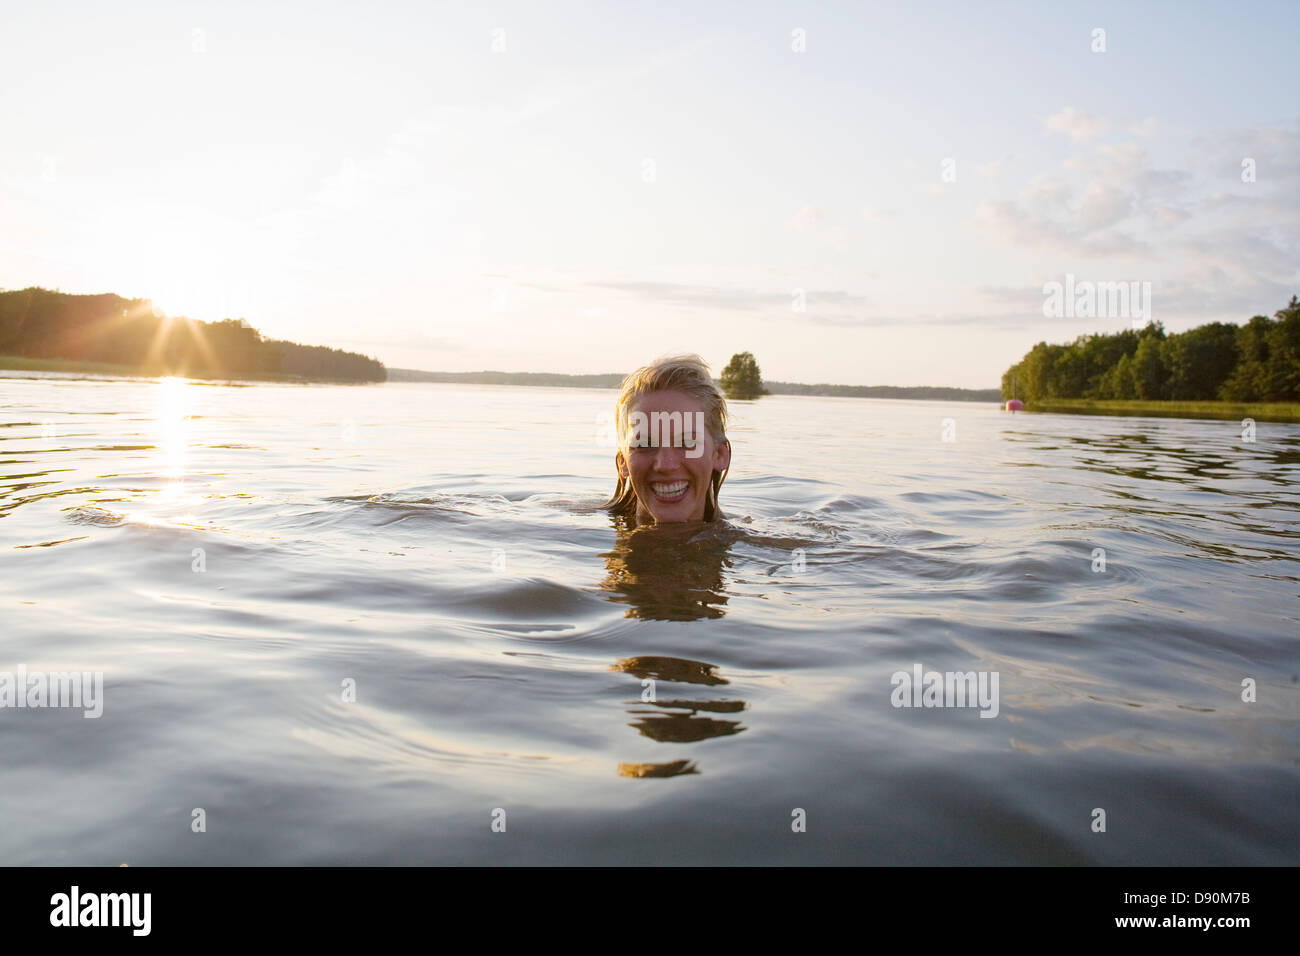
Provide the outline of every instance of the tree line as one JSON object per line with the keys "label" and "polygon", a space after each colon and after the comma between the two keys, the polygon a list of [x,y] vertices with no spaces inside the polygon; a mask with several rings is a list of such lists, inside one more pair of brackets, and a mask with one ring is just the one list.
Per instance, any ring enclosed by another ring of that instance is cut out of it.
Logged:
{"label": "tree line", "polygon": [[[578,387],[617,389],[625,377],[624,373],[590,374],[532,373],[515,373],[499,371],[455,372],[428,371],[387,367],[388,380],[394,382],[413,382]],[[855,386],[827,384],[810,384],[763,381],[762,386],[766,394],[868,398],[975,401],[998,402],[999,389],[969,389],[942,387]],[[723,382],[714,380],[721,387]]]}
{"label": "tree line", "polygon": [[1056,398],[1172,400],[1218,400],[1236,402],[1300,402],[1300,300],[1296,296],[1271,319],[1258,314],[1243,325],[1215,322],[1180,333],[1167,335],[1161,322],[1150,322],[1143,329],[1081,336],[1069,344],[1056,345],[1040,342],[1002,376],[1002,398],[1018,398],[1028,402]]}
{"label": "tree line", "polygon": [[771,395],[795,395],[912,400],[924,400],[998,402],[1000,393],[998,389],[972,389],[953,387],[925,386],[859,386],[824,384],[806,384],[771,381],[764,381],[764,387]]}
{"label": "tree line", "polygon": [[386,381],[386,369],[378,360],[338,349],[267,339],[243,320],[229,319],[213,322],[157,315],[148,299],[126,299],[113,294],[75,295],[33,287],[21,290],[0,292],[0,355],[122,365],[142,373],[222,377],[295,377],[349,381]]}

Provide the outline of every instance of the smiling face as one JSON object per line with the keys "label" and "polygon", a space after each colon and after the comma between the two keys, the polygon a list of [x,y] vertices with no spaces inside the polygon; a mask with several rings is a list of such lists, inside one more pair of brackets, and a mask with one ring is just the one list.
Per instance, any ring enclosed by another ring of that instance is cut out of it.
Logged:
{"label": "smiling face", "polygon": [[663,390],[645,394],[628,408],[630,422],[640,419],[647,426],[642,429],[629,428],[628,441],[631,447],[616,454],[616,464],[619,474],[629,479],[638,499],[637,522],[660,523],[703,520],[713,472],[726,470],[730,464],[730,442],[716,442],[703,423],[706,419],[702,402],[682,392]]}

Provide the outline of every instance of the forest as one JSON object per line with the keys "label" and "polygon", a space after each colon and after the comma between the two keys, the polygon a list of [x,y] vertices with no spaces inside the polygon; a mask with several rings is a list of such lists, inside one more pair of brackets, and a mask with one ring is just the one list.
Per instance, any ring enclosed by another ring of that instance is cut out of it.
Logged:
{"label": "forest", "polygon": [[1218,322],[1202,325],[1181,333],[1167,334],[1160,322],[1149,322],[1143,329],[1080,336],[1068,344],[1038,343],[1002,376],[1002,398],[1019,398],[1028,404],[1045,399],[1137,399],[1159,401],[1300,402],[1300,301],[1295,297],[1271,319],[1258,314],[1242,325]]}
{"label": "forest", "polygon": [[243,320],[231,319],[209,322],[157,314],[148,299],[126,299],[113,294],[75,295],[36,287],[0,292],[0,356],[112,364],[143,374],[243,378],[293,378],[377,382],[386,381],[386,369],[378,360],[338,349],[267,339]]}

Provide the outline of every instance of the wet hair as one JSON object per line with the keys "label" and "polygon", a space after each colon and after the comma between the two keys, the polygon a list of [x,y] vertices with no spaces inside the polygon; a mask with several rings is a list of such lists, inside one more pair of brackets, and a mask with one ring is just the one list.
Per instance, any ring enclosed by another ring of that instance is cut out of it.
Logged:
{"label": "wet hair", "polygon": [[[705,425],[715,444],[727,443],[726,432],[727,412],[726,399],[711,377],[707,363],[697,354],[680,354],[661,357],[630,374],[623,380],[615,411],[618,445],[626,461],[630,461],[630,435],[629,418],[632,406],[643,396],[652,392],[664,390],[680,392],[698,400],[703,408]],[[638,499],[630,479],[619,475],[614,493],[603,507],[618,515],[635,515]],[[718,513],[718,492],[728,470],[714,469],[706,499],[703,521],[713,521]]]}

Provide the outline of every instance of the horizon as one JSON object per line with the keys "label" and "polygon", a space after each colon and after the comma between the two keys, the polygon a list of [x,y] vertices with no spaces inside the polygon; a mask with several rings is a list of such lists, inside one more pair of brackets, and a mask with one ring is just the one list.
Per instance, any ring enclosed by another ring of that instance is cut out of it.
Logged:
{"label": "horizon", "polygon": [[[533,375],[564,377],[624,377],[632,372],[569,373],[531,370],[477,369],[458,371],[410,368],[384,365],[385,370],[426,375],[508,375],[512,376]],[[762,378],[763,385],[814,387],[841,387],[881,389],[919,390],[998,391],[996,386],[971,389],[942,385],[854,385],[846,386],[842,383],[820,382],[793,382],[767,378]],[[141,303],[135,314],[143,314],[140,309],[153,304],[149,298],[129,298],[112,292],[90,293],[75,293],[30,286],[20,289],[7,289],[0,286],[0,294],[33,291],[80,298],[96,298],[113,297],[123,301]],[[163,315],[165,326],[175,322],[201,322],[206,321],[183,315]],[[242,318],[226,317],[217,321],[232,322],[237,321],[256,332],[266,342],[278,341],[262,335],[261,331]],[[290,344],[311,347],[331,347],[326,343],[289,343]],[[712,379],[721,384],[721,376]]]}
{"label": "horizon", "polygon": [[[625,377],[632,372],[567,373],[531,370],[513,371],[501,369],[478,369],[459,371],[408,368],[397,366],[385,366],[386,370],[407,373],[431,374],[470,375],[496,374],[507,375],[544,375],[574,377]],[[902,389],[951,389],[965,391],[999,391],[998,385],[979,388],[966,388],[958,386],[927,384],[905,385],[849,385],[833,382],[797,382],[774,379],[763,376],[762,385],[795,385],[809,387],[893,388]],[[715,383],[721,383],[721,377],[712,377]],[[598,386],[618,389],[614,386]]]}
{"label": "horizon", "polygon": [[[652,11],[504,5],[494,14],[399,4],[358,17],[334,3],[308,16],[240,4],[200,14],[155,2],[125,14],[82,3],[74,16],[42,7],[11,12],[9,36],[24,40],[0,62],[0,99],[12,120],[0,156],[0,200],[6,221],[1,282],[152,300],[170,316],[244,319],[267,337],[355,351],[395,368],[452,372],[528,369],[575,376],[641,366],[663,352],[698,352],[717,373],[735,352],[752,351],[770,382],[987,389],[1035,344],[1125,329],[1145,311],[1169,332],[1275,313],[1300,287],[1300,124],[1292,93],[1300,73],[1279,37],[1297,32],[1300,8],[1271,2],[1242,15],[1230,7],[969,10],[955,4],[867,12],[836,4],[799,10],[766,3],[737,14],[670,4]],[[1045,317],[1048,285],[1147,283],[1137,315]]]}

